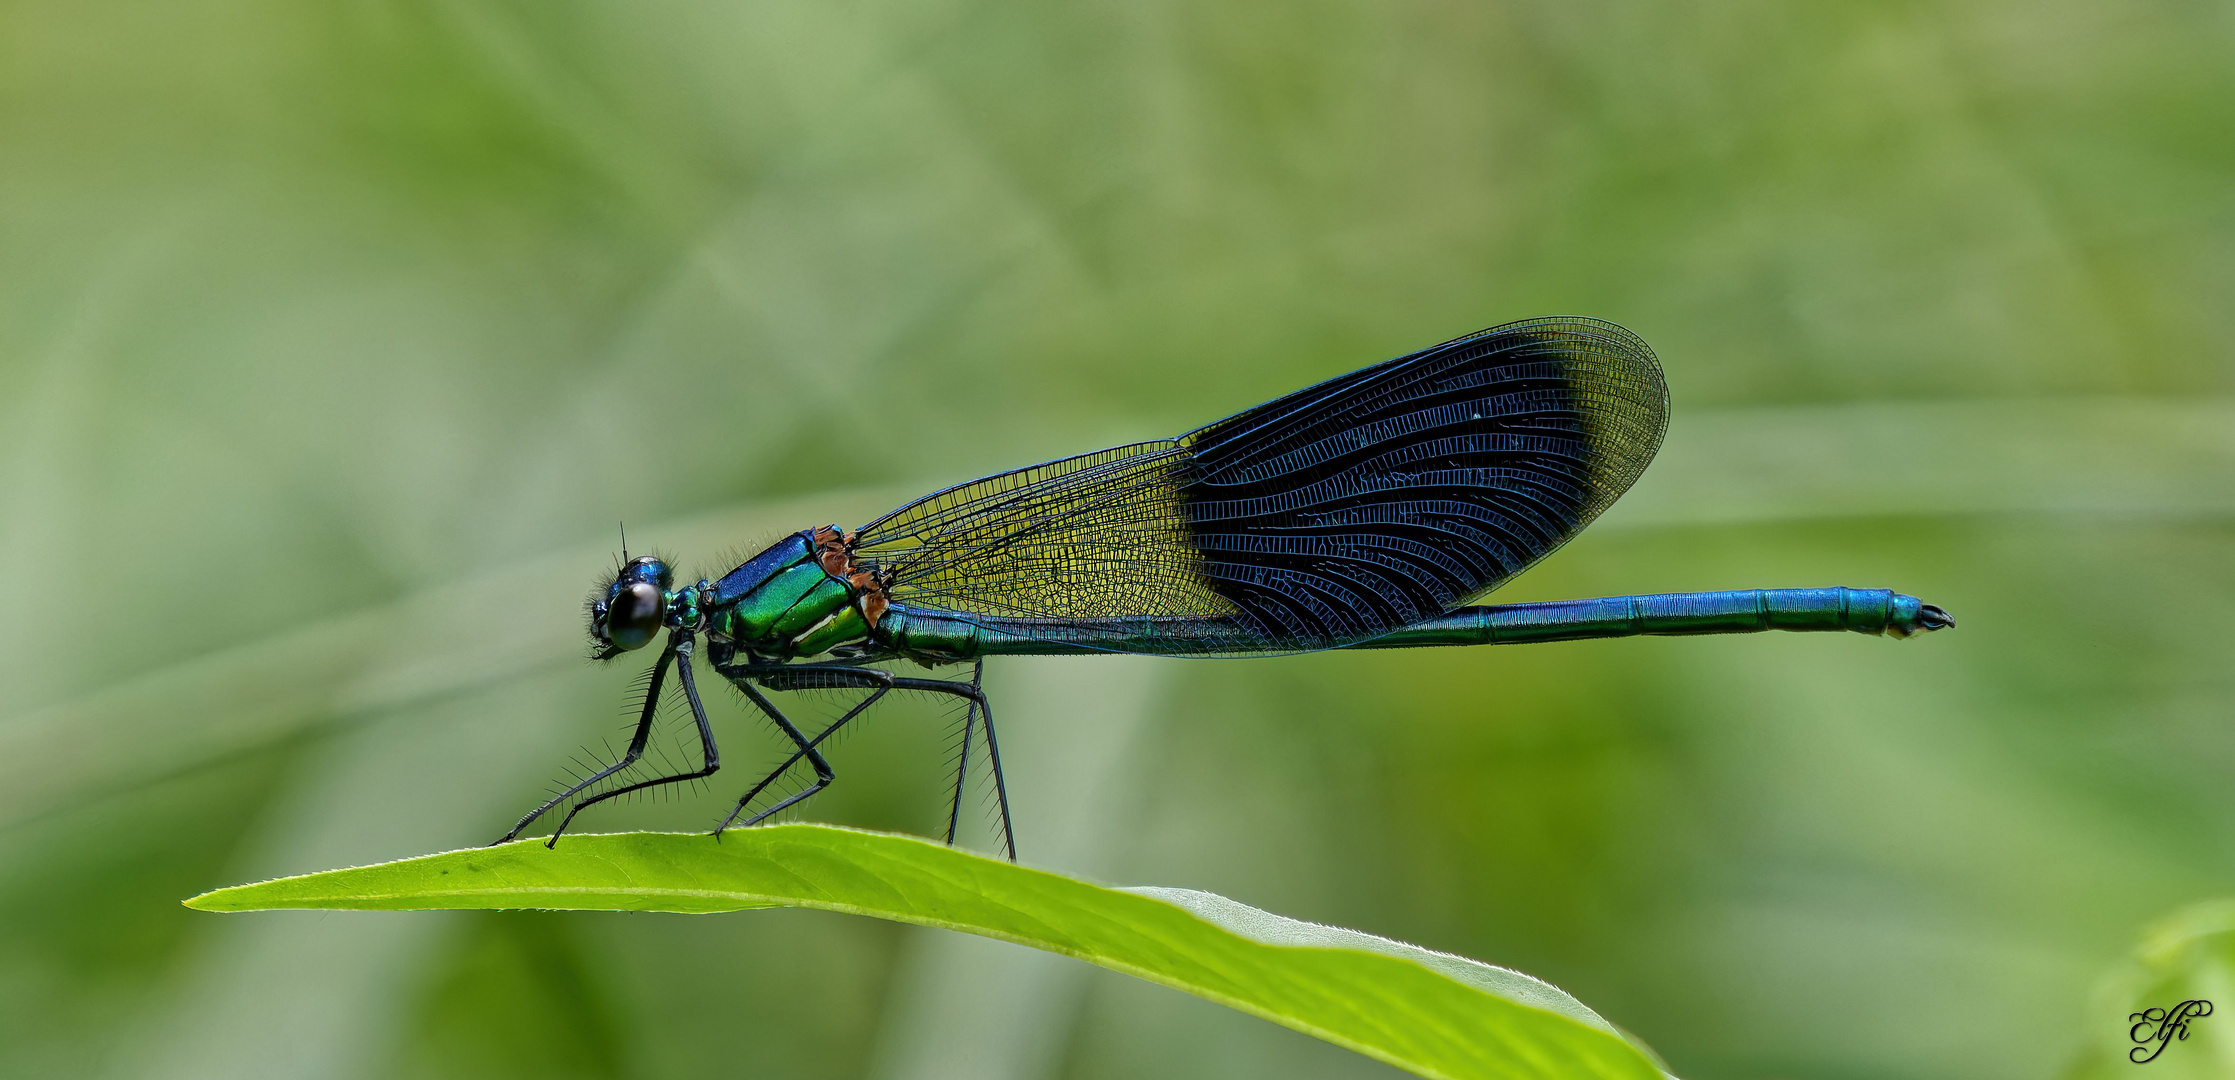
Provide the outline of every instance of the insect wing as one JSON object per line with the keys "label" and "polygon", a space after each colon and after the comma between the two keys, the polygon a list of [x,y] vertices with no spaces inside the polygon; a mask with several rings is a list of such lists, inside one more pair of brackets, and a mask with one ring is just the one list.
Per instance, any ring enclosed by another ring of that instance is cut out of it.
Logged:
{"label": "insect wing", "polygon": [[968,615],[1012,632],[1056,637],[1080,628],[1129,629],[1149,652],[1293,651],[1367,640],[1495,588],[1576,534],[1627,489],[1649,462],[1666,428],[1666,388],[1653,352],[1628,330],[1595,319],[1555,318],[1507,324],[1329,380],[1173,439],[1125,446],[996,475],[927,496],[859,530],[855,556],[885,575],[893,602]]}
{"label": "insect wing", "polygon": [[1238,609],[1215,591],[1189,529],[1185,497],[1192,478],[1191,455],[1177,440],[1160,440],[1081,455],[974,481],[921,499],[860,530],[854,551],[857,560],[889,576],[888,595],[894,602],[976,615],[1097,625],[1116,619],[1218,619],[1238,615]]}

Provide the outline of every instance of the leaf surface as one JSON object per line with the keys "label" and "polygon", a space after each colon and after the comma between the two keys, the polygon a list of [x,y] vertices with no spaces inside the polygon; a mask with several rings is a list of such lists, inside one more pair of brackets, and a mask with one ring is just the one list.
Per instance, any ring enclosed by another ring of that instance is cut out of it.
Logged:
{"label": "leaf surface", "polygon": [[287,908],[373,910],[522,908],[707,913],[782,906],[838,911],[968,932],[1071,956],[1220,1002],[1425,1076],[1455,1078],[1660,1078],[1655,1062],[1603,1019],[1557,988],[1517,972],[1360,933],[1285,919],[1208,893],[1166,889],[1118,889],[1003,862],[911,837],[818,825],[792,824],[733,831],[718,840],[699,834],[639,833],[567,836],[554,851],[531,840],[214,890],[185,902],[200,910],[241,911]]}

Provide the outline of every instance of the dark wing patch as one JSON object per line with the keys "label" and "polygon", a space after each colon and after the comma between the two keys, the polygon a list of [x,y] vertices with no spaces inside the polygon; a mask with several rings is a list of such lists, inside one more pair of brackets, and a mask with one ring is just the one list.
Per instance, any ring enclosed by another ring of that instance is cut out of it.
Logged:
{"label": "dark wing patch", "polygon": [[1329,380],[1171,440],[1126,446],[989,477],[929,496],[859,530],[855,558],[885,576],[894,603],[964,614],[1013,632],[1057,638],[1078,627],[1142,632],[1141,650],[1167,653],[1313,650],[1371,638],[1489,591],[1567,541],[1625,491],[1651,459],[1666,426],[1666,390],[1657,361],[1642,341],[1617,325],[1588,319],[1552,318],[1508,324]]}
{"label": "dark wing patch", "polygon": [[1503,325],[1311,387],[1196,431],[1179,440],[1193,454],[1197,477],[1187,492],[1187,513],[1215,589],[1234,602],[1251,633],[1312,647],[1361,640],[1443,611],[1498,586],[1572,537],[1624,492],[1648,464],[1666,428],[1666,387],[1653,353],[1635,334],[1598,320],[1555,318]]}

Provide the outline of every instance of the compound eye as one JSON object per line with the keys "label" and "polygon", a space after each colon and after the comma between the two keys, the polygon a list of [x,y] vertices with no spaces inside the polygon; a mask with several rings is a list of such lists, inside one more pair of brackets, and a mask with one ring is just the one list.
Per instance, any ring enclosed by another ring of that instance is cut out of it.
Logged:
{"label": "compound eye", "polygon": [[609,601],[606,622],[608,637],[613,645],[624,650],[632,650],[643,646],[654,637],[663,621],[665,604],[661,591],[649,582],[637,581],[622,585]]}

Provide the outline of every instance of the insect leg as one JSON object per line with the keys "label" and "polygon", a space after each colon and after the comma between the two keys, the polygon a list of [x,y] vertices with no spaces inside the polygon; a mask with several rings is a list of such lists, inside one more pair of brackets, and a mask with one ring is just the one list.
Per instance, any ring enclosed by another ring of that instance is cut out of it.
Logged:
{"label": "insect leg", "polygon": [[[717,837],[737,820],[754,799],[805,757],[818,774],[814,784],[749,817],[742,826],[751,826],[818,793],[835,779],[835,773],[816,748],[834,733],[872,706],[893,688],[894,679],[889,673],[869,668],[815,668],[815,674],[844,673],[871,687],[872,692],[810,740],[748,681],[749,668],[724,670],[725,676],[737,671],[732,681],[742,693],[772,719],[799,747],[794,753],[749,790],[714,832]],[[782,666],[760,671],[762,675],[806,673]]]}
{"label": "insect leg", "polygon": [[[977,715],[977,702],[971,699],[967,704],[957,761],[954,791],[945,841],[948,846],[953,846],[958,832],[960,811],[965,789],[971,746],[971,738]],[[982,678],[983,662],[981,658],[974,667],[972,686],[977,686]]]}
{"label": "insect leg", "polygon": [[737,664],[730,661],[735,649],[717,642],[709,652],[715,668],[801,748],[756,784],[740,801],[739,806],[715,829],[717,839],[749,802],[779,778],[804,756],[817,773],[817,783],[805,794],[811,794],[829,784],[836,776],[827,761],[814,749],[815,745],[771,702],[749,683],[751,679],[788,673],[787,665]]}
{"label": "insect leg", "polygon": [[621,760],[596,772],[553,797],[523,817],[502,837],[490,846],[510,842],[533,822],[556,806],[635,763],[642,754],[647,744],[666,673],[678,650],[678,644],[673,639],[662,652],[652,670],[640,716],[629,746]]}
{"label": "insect leg", "polygon": [[[698,770],[653,778],[619,787],[583,800],[573,806],[545,845],[552,848],[576,815],[588,807],[602,801],[647,788],[707,777],[720,768],[718,750],[708,718],[696,689],[692,661],[695,640],[687,635],[680,635],[680,641],[671,647],[671,654],[678,658],[676,669],[701,740],[703,766]],[[632,755],[640,753],[647,734],[640,724],[639,735],[632,745]]]}
{"label": "insect leg", "polygon": [[1001,821],[1001,838],[1005,852],[1012,862],[1016,861],[1013,825],[989,702],[979,685],[982,672],[982,661],[969,682],[942,680],[894,678],[892,688],[953,695],[967,699],[983,721],[989,759]]}

